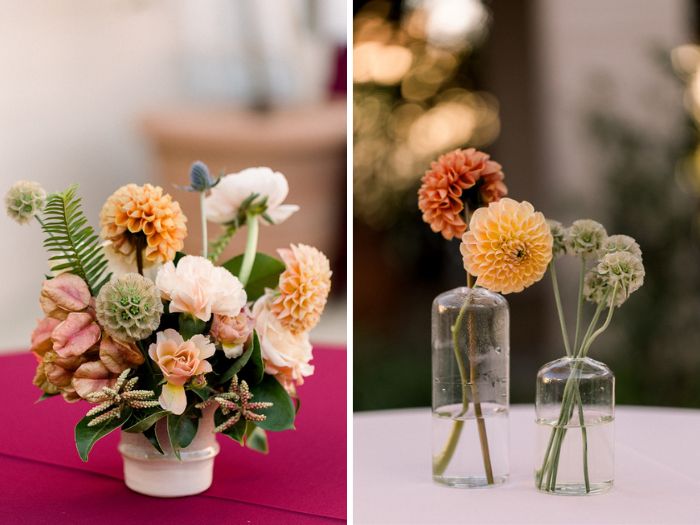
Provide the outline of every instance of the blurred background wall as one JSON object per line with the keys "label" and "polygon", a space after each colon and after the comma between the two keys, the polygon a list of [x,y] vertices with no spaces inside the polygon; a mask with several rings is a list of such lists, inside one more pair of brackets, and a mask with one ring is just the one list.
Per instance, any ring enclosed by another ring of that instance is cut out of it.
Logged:
{"label": "blurred background wall", "polygon": [[[354,158],[355,208],[354,401],[356,410],[426,405],[430,402],[430,305],[435,295],[464,283],[458,241],[446,242],[421,221],[416,194],[420,178],[432,159],[453,148],[471,146],[483,149],[502,165],[512,198],[529,200],[548,216],[566,222],[587,216],[605,223],[610,233],[632,234],[641,243],[647,274],[646,284],[617,315],[614,326],[593,351],[593,357],[608,363],[616,374],[619,403],[700,406],[700,179],[697,167],[697,83],[698,49],[691,44],[697,39],[698,2],[686,0],[620,0],[539,0],[531,2],[492,2],[477,0],[355,1],[354,6]],[[513,402],[533,402],[535,373],[542,364],[563,355],[549,282],[544,280],[523,293],[507,296],[511,306],[511,389]],[[574,268],[561,269],[569,298],[576,294]]]}
{"label": "blurred background wall", "polygon": [[[61,190],[74,181],[80,184],[86,212],[95,226],[103,201],[123,183],[151,181],[163,185],[190,213],[191,250],[195,250],[199,228],[186,194],[173,188],[173,183],[185,183],[191,161],[202,158],[217,175],[252,165],[267,165],[289,175],[291,190],[289,201],[303,205],[302,210],[283,227],[263,232],[265,252],[292,241],[316,242],[330,257],[335,271],[334,293],[325,324],[312,336],[317,341],[342,343],[345,339],[344,275],[345,137],[345,1],[337,0],[320,2],[312,0],[228,1],[109,0],[98,2],[83,0],[22,1],[0,0],[0,69],[3,79],[0,95],[0,181],[4,191],[17,179],[39,180],[49,191]],[[4,322],[0,337],[0,351],[25,348],[39,311],[37,299],[42,277],[47,268],[41,233],[35,226],[19,227],[7,218],[0,221],[0,233],[6,245],[0,266],[5,277],[0,315]],[[311,144],[320,134],[325,140],[316,148]]]}

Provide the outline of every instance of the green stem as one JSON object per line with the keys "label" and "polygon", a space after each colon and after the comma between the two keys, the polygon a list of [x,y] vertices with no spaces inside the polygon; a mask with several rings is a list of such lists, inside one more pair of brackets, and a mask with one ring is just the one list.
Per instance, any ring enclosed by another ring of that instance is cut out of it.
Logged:
{"label": "green stem", "polygon": [[601,314],[604,309],[604,304],[598,304],[595,312],[593,316],[585,334],[581,342],[582,342],[581,346],[575,350],[576,352],[576,356],[580,356],[583,345],[588,339],[595,328],[598,322],[599,318]]}
{"label": "green stem", "polygon": [[200,195],[200,210],[201,214],[202,234],[202,257],[207,258],[208,256],[208,241],[207,222],[205,204],[205,192],[203,191],[199,193]]}
{"label": "green stem", "polygon": [[612,319],[615,308],[615,298],[617,291],[617,284],[615,284],[610,301],[610,304],[608,314],[604,323],[599,329],[594,332],[582,346],[580,354],[583,357],[585,357],[590,347],[597,337],[599,337],[609,326]]}
{"label": "green stem", "polygon": [[[461,354],[459,348],[459,343],[458,339],[462,323],[470,300],[466,299],[454,324],[451,328],[452,336],[453,350],[458,367],[461,381],[462,399],[462,410],[459,415],[461,418],[468,410],[469,402],[466,389],[467,381],[466,368]],[[433,469],[434,475],[442,476],[453,456],[463,428],[464,421],[460,419],[453,422],[453,426],[445,446],[443,450],[434,462]]]}
{"label": "green stem", "polygon": [[219,237],[219,238],[212,242],[208,257],[210,261],[215,263],[220,257],[229,244],[231,240],[237,231],[237,228],[235,224],[228,224],[224,231]]}
{"label": "green stem", "polygon": [[564,344],[567,357],[571,357],[571,351],[567,329],[561,301],[560,294],[554,261],[550,262],[550,271],[557,310]]}
{"label": "green stem", "polygon": [[135,253],[137,266],[137,270],[140,275],[143,275],[143,251],[146,245],[146,240],[145,235],[139,233],[135,235]]}
{"label": "green stem", "polygon": [[258,239],[258,231],[259,227],[257,215],[248,215],[246,221],[248,229],[246,248],[239,276],[239,279],[244,286],[246,285],[250,276],[253,266],[256,254]]}
{"label": "green stem", "polygon": [[579,424],[582,433],[583,455],[583,468],[585,488],[586,493],[590,493],[590,485],[588,463],[587,430],[585,424],[585,420],[582,400],[580,392],[580,388],[576,388],[576,401],[578,408]]}
{"label": "green stem", "polygon": [[583,300],[583,293],[584,281],[586,266],[586,260],[585,256],[581,256],[581,268],[579,274],[579,279],[578,300],[577,305],[576,326],[574,344],[574,349],[578,348],[578,344],[580,332],[580,327],[582,314]]}
{"label": "green stem", "polygon": [[617,283],[612,292],[608,314],[603,325],[589,336],[591,329],[596,324],[602,308],[598,308],[585,337],[577,354],[574,366],[565,386],[562,401],[560,416],[550,439],[552,446],[548,448],[543,461],[543,465],[538,477],[538,485],[541,489],[543,476],[548,475],[546,486],[547,490],[553,492],[556,488],[556,479],[561,449],[566,433],[566,426],[573,413],[573,404],[577,403],[580,407],[579,418],[582,430],[584,454],[584,480],[586,484],[586,490],[590,491],[590,484],[588,478],[587,445],[587,431],[584,423],[582,409],[582,402],[580,397],[578,372],[582,365],[582,360],[587,354],[593,341],[605,331],[610,324],[615,307],[614,303],[617,290]]}

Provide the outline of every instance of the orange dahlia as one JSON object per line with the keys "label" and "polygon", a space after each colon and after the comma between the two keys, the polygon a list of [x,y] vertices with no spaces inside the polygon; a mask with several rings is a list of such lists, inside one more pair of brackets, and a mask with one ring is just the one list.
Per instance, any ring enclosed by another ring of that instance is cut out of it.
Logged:
{"label": "orange dahlia", "polygon": [[101,237],[112,242],[112,249],[121,254],[127,256],[133,253],[139,243],[143,242],[145,260],[153,263],[164,263],[174,259],[176,252],[182,249],[187,232],[185,216],[182,212],[179,204],[168,194],[164,194],[162,188],[148,184],[141,186],[129,184],[120,188],[108,198],[100,213]]}
{"label": "orange dahlia", "polygon": [[279,279],[279,294],[272,302],[271,311],[289,331],[295,334],[307,332],[317,324],[325,306],[331,285],[331,272],[328,259],[322,252],[315,248],[307,245],[299,244],[278,251],[286,266]]}
{"label": "orange dahlia", "polygon": [[481,206],[498,200],[507,194],[507,188],[503,182],[504,176],[501,170],[501,165],[491,160],[489,155],[473,148],[463,150],[456,150],[440,156],[437,161],[431,162],[431,167],[422,178],[422,184],[418,192],[420,208],[423,220],[428,223],[433,231],[441,233],[445,239],[449,240],[464,233],[467,227],[464,216],[465,202],[470,210],[475,210]]}
{"label": "orange dahlia", "polygon": [[466,271],[477,277],[476,284],[495,292],[506,293],[519,292],[540,280],[543,276],[552,257],[553,240],[550,228],[541,212],[536,212],[529,202],[519,202],[506,198],[475,211],[470,222],[470,229],[464,234],[460,248],[463,258]]}

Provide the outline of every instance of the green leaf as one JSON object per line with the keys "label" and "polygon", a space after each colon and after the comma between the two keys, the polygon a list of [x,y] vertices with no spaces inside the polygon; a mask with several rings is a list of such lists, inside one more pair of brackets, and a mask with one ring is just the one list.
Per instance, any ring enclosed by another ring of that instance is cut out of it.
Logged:
{"label": "green leaf", "polygon": [[101,288],[109,279],[111,274],[104,275],[107,266],[107,262],[101,242],[99,238],[87,221],[81,209],[81,200],[76,194],[78,185],[73,185],[63,192],[48,195],[43,213],[42,229],[47,236],[44,242],[45,247],[52,255],[49,260],[57,262],[51,268],[54,272],[66,270],[82,278],[87,284],[90,289],[92,296],[96,296]]}
{"label": "green leaf", "polygon": [[259,428],[254,424],[248,420],[246,428],[246,436],[245,443],[247,447],[263,454],[268,454],[269,449],[267,437],[265,430]]}
{"label": "green leaf", "polygon": [[187,314],[181,314],[179,317],[179,332],[182,336],[184,340],[189,340],[194,335],[199,334],[203,334],[206,328],[207,324],[206,322]]}
{"label": "green leaf", "polygon": [[157,410],[143,414],[141,418],[138,419],[135,411],[129,421],[126,422],[123,428],[124,432],[137,433],[142,433],[151,427],[159,420],[168,415],[168,411],[155,409]]}
{"label": "green leaf", "polygon": [[35,404],[55,396],[59,394],[58,393],[52,394],[44,392],[35,402]]}
{"label": "green leaf", "polygon": [[121,426],[128,420],[131,415],[131,408],[126,408],[119,418],[112,419],[101,424],[90,427],[87,425],[94,417],[85,417],[80,420],[75,428],[75,437],[76,447],[82,460],[86,462],[90,452],[96,442]]}
{"label": "green leaf", "polygon": [[190,386],[188,389],[190,390],[198,396],[202,401],[206,401],[210,396],[211,394],[211,390],[207,387],[202,388],[198,388]]}
{"label": "green leaf", "polygon": [[180,460],[180,449],[185,448],[192,442],[196,434],[198,426],[198,419],[191,418],[184,414],[178,415],[170,413],[167,417],[167,427],[170,444],[176,457]]}
{"label": "green leaf", "polygon": [[251,347],[251,355],[247,361],[246,366],[242,367],[241,376],[248,384],[250,386],[256,385],[262,381],[264,374],[264,364],[262,359],[261,350],[259,339],[256,331],[254,330]]}
{"label": "green leaf", "polygon": [[[238,442],[243,447],[246,428],[246,419],[240,419],[236,424],[220,433]],[[215,415],[215,423],[217,426],[225,422],[230,416],[224,416],[218,409]]]}
{"label": "green leaf", "polygon": [[[280,274],[284,271],[285,267],[283,262],[275,258],[262,253],[256,253],[252,270],[245,289],[247,294],[248,301],[253,301],[263,295],[266,288],[276,288],[278,284]],[[239,255],[221,265],[235,276],[239,275],[243,259],[243,255]]]}
{"label": "green leaf", "polygon": [[234,360],[232,365],[223,373],[220,380],[220,384],[225,383],[232,379],[234,375],[238,374],[240,371],[248,362],[255,349],[255,335],[253,340],[249,346],[244,352],[241,356]]}
{"label": "green leaf", "polygon": [[164,452],[160,443],[157,436],[156,429],[155,425],[149,428],[142,433],[149,441],[156,450],[162,455],[164,455]]}
{"label": "green leaf", "polygon": [[257,426],[265,430],[278,431],[290,429],[294,429],[295,409],[294,404],[286,391],[276,379],[272,375],[265,374],[263,380],[258,384],[249,388],[253,394],[253,402],[272,402],[273,406],[269,408],[255,411],[266,416],[264,421],[256,422]]}

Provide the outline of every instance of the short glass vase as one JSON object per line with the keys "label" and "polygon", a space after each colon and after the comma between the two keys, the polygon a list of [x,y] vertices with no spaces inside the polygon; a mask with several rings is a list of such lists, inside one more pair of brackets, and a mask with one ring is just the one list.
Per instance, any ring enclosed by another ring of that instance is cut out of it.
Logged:
{"label": "short glass vase", "polygon": [[536,390],[536,424],[537,428],[535,478],[536,488],[547,493],[563,495],[588,495],[604,493],[612,488],[614,477],[614,429],[615,383],[614,375],[606,365],[589,358],[570,358],[566,357],[546,364],[538,372]]}
{"label": "short glass vase", "polygon": [[433,301],[432,316],[432,431],[433,481],[450,487],[469,488],[494,486],[505,482],[509,474],[509,317],[508,304],[504,297],[483,288],[460,287],[441,294]]}

